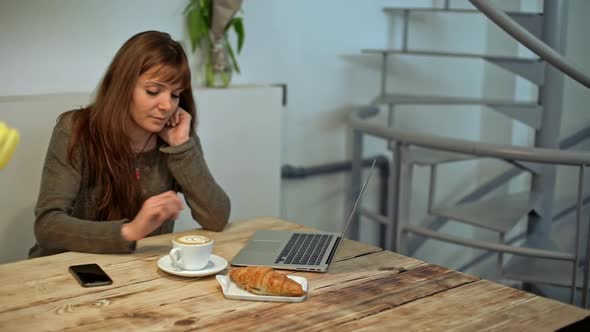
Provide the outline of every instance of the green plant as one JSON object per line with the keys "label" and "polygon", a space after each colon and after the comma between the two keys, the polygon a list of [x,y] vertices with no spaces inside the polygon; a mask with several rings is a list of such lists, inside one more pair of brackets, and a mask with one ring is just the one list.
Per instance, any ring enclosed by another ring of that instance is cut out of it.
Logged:
{"label": "green plant", "polygon": [[[212,27],[214,12],[214,0],[190,0],[183,12],[186,18],[186,22],[190,38],[192,53],[201,48],[205,51],[204,55],[208,57],[206,64],[206,85],[212,86],[214,78],[212,77],[215,73],[215,66],[213,57],[211,53],[215,46],[216,41],[224,44],[231,61],[229,72],[225,75],[231,75],[231,67],[238,73],[240,73],[240,68],[237,61],[235,52],[228,39],[228,31],[233,30],[236,35],[236,39],[237,55],[241,52],[244,43],[245,35],[243,21],[242,17],[232,17],[224,28],[221,40],[214,40],[214,33],[222,34],[218,31],[212,31]],[[231,76],[223,77],[225,87],[228,84]]]}

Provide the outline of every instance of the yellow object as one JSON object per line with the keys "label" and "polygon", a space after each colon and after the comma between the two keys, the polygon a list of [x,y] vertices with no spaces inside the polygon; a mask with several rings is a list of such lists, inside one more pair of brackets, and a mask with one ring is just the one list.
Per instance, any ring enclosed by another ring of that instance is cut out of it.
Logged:
{"label": "yellow object", "polygon": [[19,141],[19,134],[17,130],[8,127],[2,122],[0,122],[0,170],[8,163],[14,152]]}

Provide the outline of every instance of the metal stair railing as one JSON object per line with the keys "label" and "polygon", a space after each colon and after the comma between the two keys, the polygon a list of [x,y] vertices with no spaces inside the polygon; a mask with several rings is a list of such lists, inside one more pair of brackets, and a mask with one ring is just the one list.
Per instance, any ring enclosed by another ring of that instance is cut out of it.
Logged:
{"label": "metal stair railing", "polygon": [[[498,8],[490,2],[486,0],[469,0],[477,9],[485,15],[493,22],[502,29],[533,52],[563,73],[590,89],[590,77],[586,75],[568,60],[549,46],[513,20],[505,12]],[[564,1],[562,0],[550,0],[553,1]]]}
{"label": "metal stair railing", "polygon": [[[514,164],[518,167],[530,170],[533,174],[533,191],[544,188],[544,200],[540,209],[542,215],[550,216],[552,212],[552,204],[546,199],[552,199],[555,182],[553,167],[534,169],[528,167],[527,162],[578,166],[580,170],[576,208],[576,235],[574,255],[561,254],[553,255],[547,250],[533,250],[534,255],[527,255],[528,250],[521,251],[519,255],[559,259],[573,262],[571,302],[573,303],[576,287],[576,268],[579,257],[581,208],[583,201],[583,184],[584,168],[588,163],[584,161],[568,159],[577,153],[559,155],[557,162],[551,152],[564,152],[553,148],[557,147],[558,131],[561,115],[560,107],[561,103],[562,72],[585,86],[590,88],[590,79],[560,54],[564,47],[560,40],[564,32],[563,27],[565,8],[564,0],[556,0],[544,5],[547,22],[541,28],[539,15],[532,20],[524,20],[514,13],[506,13],[485,0],[469,0],[477,9],[469,12],[481,12],[497,25],[552,66],[545,66],[541,61],[535,63],[536,59],[524,59],[499,56],[414,50],[408,50],[408,26],[409,14],[412,8],[403,8],[403,37],[401,50],[388,49],[384,50],[365,50],[364,53],[380,53],[383,57],[382,63],[381,94],[372,104],[382,102],[389,106],[390,129],[393,117],[393,104],[403,104],[406,99],[386,94],[387,55],[399,53],[411,55],[474,57],[482,58],[529,80],[540,87],[539,112],[523,116],[511,109],[496,109],[494,102],[491,108],[521,121],[537,130],[535,145],[545,148],[519,148],[507,145],[496,145],[469,141],[437,138],[433,141],[397,129],[398,138],[394,139],[380,136],[374,132],[369,134],[387,139],[390,148],[393,152],[396,171],[390,179],[395,196],[391,194],[390,216],[395,216],[396,227],[390,228],[388,242],[390,247],[399,247],[401,230],[442,240],[493,251],[513,253],[513,247],[489,243],[484,245],[477,241],[461,239],[438,233],[429,229],[412,226],[400,228],[400,187],[401,178],[400,169],[409,147],[417,146],[429,149],[467,154],[475,156],[499,158]],[[533,226],[533,233],[539,232],[541,240],[548,234],[548,220],[545,216],[541,221],[533,214],[529,220],[529,227]],[[432,98],[418,102],[429,104],[466,103],[476,102],[459,98],[452,100]],[[358,147],[362,142],[363,130],[369,130],[359,125],[353,132],[353,147]],[[584,267],[582,305],[586,307],[588,284],[588,263]],[[388,219],[361,208],[360,213],[383,225]],[[526,67],[514,66],[513,61],[529,62]],[[406,103],[415,104],[419,96],[410,96]],[[362,155],[362,151],[353,149],[353,157],[357,158]],[[444,11],[451,11],[448,0],[445,0]],[[358,182],[353,171],[353,189]],[[544,129],[542,123],[553,124]],[[541,36],[550,46],[535,36]],[[587,243],[587,253],[590,248],[590,243]],[[533,152],[536,156],[526,155]]]}
{"label": "metal stair railing", "polygon": [[[374,221],[381,223],[388,221],[388,231],[386,236],[387,250],[399,251],[402,233],[412,233],[440,240],[477,248],[528,256],[550,259],[566,260],[572,262],[572,278],[570,300],[572,304],[575,298],[577,269],[580,258],[580,229],[582,214],[582,205],[584,174],[584,168],[590,165],[590,153],[584,152],[565,151],[553,149],[504,145],[442,137],[387,127],[370,122],[365,119],[380,112],[374,106],[351,113],[350,121],[353,131],[353,156],[351,180],[351,192],[357,192],[360,188],[360,179],[363,136],[368,135],[384,139],[394,146],[392,153],[393,167],[393,172],[390,178],[390,207],[387,217],[375,217],[375,214],[365,213],[366,209],[360,209],[353,218],[353,222],[358,230],[359,217],[361,213]],[[406,225],[402,226],[399,218],[401,171],[404,147],[417,146],[430,149],[511,161],[521,161],[555,165],[566,165],[579,167],[577,200],[576,209],[576,230],[575,249],[573,254],[527,248],[514,247],[481,241],[461,238],[446,234],[439,233],[419,227]],[[585,255],[582,301],[583,306],[587,306],[588,278],[590,263],[590,255]],[[590,253],[590,240],[585,251]],[[590,226],[588,236],[590,239]]]}
{"label": "metal stair railing", "polygon": [[[544,108],[542,123],[547,124],[547,128],[543,127],[536,132],[535,145],[550,148],[556,147],[559,134],[559,126],[561,118],[563,79],[562,73],[573,79],[584,86],[590,89],[590,77],[584,73],[559,53],[565,51],[565,21],[568,13],[566,0],[545,1],[543,5],[545,17],[542,29],[541,39],[519,24],[503,11],[487,0],[470,0],[472,5],[494,23],[512,37],[552,66],[545,67],[545,82],[539,92],[540,103]],[[527,232],[535,235],[539,235],[546,240],[550,233],[553,211],[553,206],[552,202],[555,183],[555,171],[547,170],[533,175],[532,190],[546,190],[543,204],[547,206],[541,209],[545,217],[530,216]],[[587,304],[587,294],[586,287],[582,297],[582,304],[585,308]],[[588,273],[585,266],[584,271],[584,283],[588,282]],[[578,199],[579,206],[583,197],[581,195]],[[581,213],[581,205],[576,213]],[[574,237],[579,238],[578,230]],[[573,303],[573,296],[569,301]]]}
{"label": "metal stair railing", "polygon": [[[445,57],[480,58],[524,78],[537,85],[543,85],[545,78],[545,63],[537,58],[525,58],[506,55],[493,55],[470,53],[461,53],[445,51],[417,50],[408,48],[410,13],[414,11],[431,12],[481,13],[476,9],[456,9],[450,7],[450,2],[446,0],[444,8],[385,8],[384,12],[403,12],[403,36],[401,49],[364,49],[361,53],[370,54],[382,54],[381,94],[371,101],[371,105],[383,104],[388,106],[388,124],[393,127],[394,106],[406,104],[417,105],[481,105],[519,121],[537,130],[542,128],[543,107],[536,101],[525,102],[513,100],[496,100],[476,98],[409,95],[387,93],[387,80],[388,54],[422,55],[426,56]],[[407,183],[412,183],[413,171],[414,166],[426,166],[434,168],[440,163],[461,162],[475,157],[458,157],[446,152],[428,152],[434,158],[426,157],[424,150],[418,151],[413,147],[405,155],[403,179],[405,183],[401,185],[405,193],[412,188],[406,188]],[[508,15],[537,35],[541,36],[542,13],[534,12],[525,13],[519,12],[508,12]],[[473,195],[466,196],[462,201],[469,201],[478,200],[482,196],[521,172],[516,169],[510,171],[478,189]],[[535,164],[516,162],[515,166],[521,169],[529,171],[536,175],[541,175]],[[427,219],[428,224],[442,224],[447,223],[440,216]],[[401,205],[402,217],[407,215],[410,203],[407,199]],[[410,246],[414,251],[421,242],[422,238],[416,238]],[[389,146],[390,151],[395,148]],[[539,224],[533,221],[533,225]]]}

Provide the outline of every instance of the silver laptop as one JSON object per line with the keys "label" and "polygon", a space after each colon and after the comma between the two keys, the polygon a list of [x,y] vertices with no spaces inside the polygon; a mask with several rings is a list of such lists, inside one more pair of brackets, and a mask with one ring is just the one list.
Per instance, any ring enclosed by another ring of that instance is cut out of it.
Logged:
{"label": "silver laptop", "polygon": [[326,272],[335,256],[364,192],[366,186],[373,172],[376,160],[374,160],[371,168],[358,196],[342,233],[281,231],[273,230],[258,230],[244,247],[232,261],[231,264],[237,266],[266,266],[281,269]]}

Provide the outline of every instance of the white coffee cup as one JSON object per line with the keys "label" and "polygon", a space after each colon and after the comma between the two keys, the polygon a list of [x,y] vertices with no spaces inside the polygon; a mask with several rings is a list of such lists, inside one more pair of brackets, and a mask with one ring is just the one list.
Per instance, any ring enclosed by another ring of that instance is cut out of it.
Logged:
{"label": "white coffee cup", "polygon": [[209,262],[213,247],[214,241],[206,236],[198,235],[182,235],[175,237],[172,241],[173,247],[169,254],[170,259],[173,266],[186,270],[201,270],[205,268]]}

